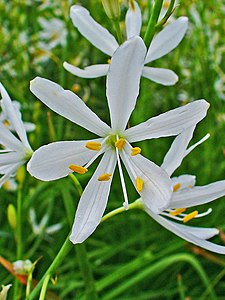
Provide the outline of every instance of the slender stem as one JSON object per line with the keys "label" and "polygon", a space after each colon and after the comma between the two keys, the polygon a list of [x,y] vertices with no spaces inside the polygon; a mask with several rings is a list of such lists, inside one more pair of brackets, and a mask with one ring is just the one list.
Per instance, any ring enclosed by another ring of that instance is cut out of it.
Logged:
{"label": "slender stem", "polygon": [[119,44],[122,44],[123,43],[123,39],[121,30],[118,18],[117,20],[113,20],[113,22],[117,36],[117,37]]}
{"label": "slender stem", "polygon": [[22,225],[21,221],[22,207],[22,192],[20,187],[19,187],[17,195],[17,228],[17,254],[16,256],[17,260],[21,259],[22,253]]}
{"label": "slender stem", "polygon": [[155,0],[155,3],[153,8],[152,13],[147,26],[147,29],[145,33],[144,40],[145,43],[147,48],[149,47],[154,36],[156,29],[156,27],[160,12],[163,4],[163,0]]}
{"label": "slender stem", "polygon": [[176,0],[171,0],[167,11],[166,13],[161,20],[156,26],[157,28],[162,26],[168,19],[175,9],[174,7],[175,1]]}
{"label": "slender stem", "polygon": [[46,279],[44,280],[40,295],[39,300],[44,300],[45,298],[46,293],[49,280],[50,280],[50,275],[48,275],[44,278]]}
{"label": "slender stem", "polygon": [[43,284],[47,277],[51,276],[55,271],[59,265],[62,261],[63,258],[68,254],[72,247],[72,243],[70,242],[69,237],[67,237],[63,245],[52,263],[42,278],[34,289],[31,293],[26,299],[27,300],[32,300],[37,299],[37,296],[41,289]]}
{"label": "slender stem", "polygon": [[70,177],[74,184],[78,192],[79,196],[81,196],[83,192],[82,186],[81,185],[79,181],[74,174],[69,174],[68,176]]}

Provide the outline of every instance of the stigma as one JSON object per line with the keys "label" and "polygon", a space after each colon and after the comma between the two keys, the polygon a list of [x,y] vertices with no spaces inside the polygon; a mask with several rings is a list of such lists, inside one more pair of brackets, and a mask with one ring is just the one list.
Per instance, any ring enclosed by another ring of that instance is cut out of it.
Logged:
{"label": "stigma", "polygon": [[87,148],[90,150],[99,151],[101,148],[101,143],[97,142],[87,142],[85,146]]}
{"label": "stigma", "polygon": [[106,173],[104,174],[103,174],[98,177],[98,181],[109,181],[112,174]]}
{"label": "stigma", "polygon": [[85,174],[88,170],[88,169],[78,165],[71,164],[69,167],[69,169],[70,169],[74,172],[78,173],[79,174]]}

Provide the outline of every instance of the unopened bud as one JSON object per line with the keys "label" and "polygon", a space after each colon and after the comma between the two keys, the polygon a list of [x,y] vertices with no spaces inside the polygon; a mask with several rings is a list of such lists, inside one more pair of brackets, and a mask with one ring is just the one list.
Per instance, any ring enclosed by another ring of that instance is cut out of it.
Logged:
{"label": "unopened bud", "polygon": [[9,204],[7,210],[7,215],[9,224],[14,231],[16,228],[17,219],[16,216],[16,210],[14,206],[12,205],[14,204]]}
{"label": "unopened bud", "polygon": [[106,13],[109,18],[115,20],[119,19],[120,15],[120,9],[119,0],[102,0],[102,2],[104,9]]}
{"label": "unopened bud", "polygon": [[26,171],[24,165],[23,165],[18,169],[16,177],[20,187],[22,186],[25,179],[26,173]]}

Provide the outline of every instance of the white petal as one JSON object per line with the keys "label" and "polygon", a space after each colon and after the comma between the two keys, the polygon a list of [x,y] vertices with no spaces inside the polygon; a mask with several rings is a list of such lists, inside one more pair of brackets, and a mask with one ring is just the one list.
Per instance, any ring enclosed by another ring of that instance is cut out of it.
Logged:
{"label": "white petal", "polygon": [[[131,156],[129,152],[130,152],[126,146],[126,154],[123,150],[121,153],[122,160],[135,187],[136,177],[140,177],[144,182],[143,190],[138,194],[140,194],[145,205],[150,209],[156,213],[159,213],[169,206],[172,193],[172,187],[170,179],[166,172],[155,164],[141,155]],[[135,174],[131,171],[134,170]]]}
{"label": "white petal", "polygon": [[17,163],[24,160],[24,158],[23,153],[19,152],[11,152],[7,153],[4,153],[0,154],[0,165],[1,167],[5,165],[9,165]]}
{"label": "white petal", "polygon": [[133,1],[134,5],[134,9],[133,10],[130,4],[130,8],[128,10],[125,18],[126,28],[127,39],[129,39],[137,35],[140,35],[140,33],[142,22],[142,18],[141,11],[136,1]]}
{"label": "white petal", "polygon": [[142,76],[151,80],[157,83],[167,86],[173,85],[178,81],[178,77],[175,72],[172,71],[168,69],[158,68],[144,67],[142,72]]}
{"label": "white petal", "polygon": [[77,95],[72,92],[68,90],[64,90],[61,86],[49,80],[38,77],[31,81],[30,89],[41,101],[54,111],[75,123],[100,136],[104,136],[108,133],[110,129],[108,125],[101,121],[95,113],[90,110],[87,106]]}
{"label": "white petal", "polygon": [[[174,222],[172,222],[164,218],[149,211],[148,212],[151,217],[164,227],[183,239],[184,239],[196,245],[216,253],[225,254],[225,247],[215,244],[204,239],[205,237],[209,237],[213,235],[212,228],[209,229],[209,231],[208,236],[205,232],[202,237],[201,239],[196,231],[192,231],[187,229],[183,230],[183,226],[182,228],[181,225]],[[217,233],[214,230],[215,234]]]}
{"label": "white petal", "polygon": [[13,164],[8,167],[5,174],[0,178],[0,187],[7,181],[11,178],[10,177],[14,176],[16,172],[23,163],[24,162],[19,162],[14,164]]}
{"label": "white petal", "polygon": [[175,193],[173,193],[172,201],[171,203],[172,207],[177,207],[175,208],[184,207],[190,207],[203,204],[208,203],[221,197],[225,195],[225,180],[221,181],[219,181],[203,186],[196,186],[192,188],[178,191]]}
{"label": "white petal", "polygon": [[195,127],[196,126],[194,126],[187,129],[176,137],[173,142],[169,150],[166,154],[163,162],[161,166],[166,172],[170,175],[179,167],[183,159],[186,155],[187,146],[192,138]]}
{"label": "white petal", "polygon": [[189,175],[186,174],[176,177],[171,178],[171,179],[173,186],[177,184],[178,182],[180,185],[179,191],[183,189],[192,188],[194,185],[195,187],[196,180],[196,176],[192,175]]}
{"label": "white petal", "polygon": [[63,65],[65,69],[74,75],[84,78],[95,78],[99,77],[104,76],[106,75],[109,69],[109,64],[102,64],[89,66],[83,69],[81,69],[70,64],[66,62],[64,62]]}
{"label": "white petal", "polygon": [[196,100],[196,101],[175,109],[171,110],[156,117],[151,118],[145,122],[133,127],[126,130],[126,137],[130,142],[134,142],[143,140],[147,139],[163,137],[176,135],[180,133],[190,127],[195,126],[198,122],[204,118],[210,105],[204,100]]}
{"label": "white petal", "polygon": [[196,227],[184,225],[176,223],[176,226],[182,230],[183,231],[188,232],[192,234],[201,239],[209,239],[218,234],[219,234],[219,230],[216,228],[210,228]]}
{"label": "white petal", "polygon": [[106,93],[107,95],[110,113],[112,128],[115,131],[121,131],[125,128],[131,114],[135,106],[138,94],[139,94],[139,85],[141,74],[143,67],[146,48],[141,38],[139,37],[134,37],[120,46],[113,56],[111,60],[109,71],[107,77],[107,81],[106,85],[107,89]]}
{"label": "white petal", "polygon": [[70,12],[70,16],[72,20],[74,25],[84,37],[92,43],[92,44],[103,52],[111,56],[113,55],[114,51],[118,48],[118,44],[116,40],[112,34],[93,19],[90,15],[89,11],[86,9],[78,5],[74,5],[73,7],[72,5]]}
{"label": "white petal", "polygon": [[[70,239],[74,243],[81,243],[91,235],[99,224],[106,207],[113,175],[116,164],[116,159],[115,152],[108,150],[104,155],[99,165],[94,174],[90,180],[83,193],[81,198],[77,209]],[[104,173],[108,173],[112,174],[112,175],[109,181],[98,181],[98,177]]]}
{"label": "white petal", "polygon": [[23,124],[26,132],[30,132],[34,131],[36,127],[35,124],[28,122],[24,122]]}
{"label": "white petal", "polygon": [[[96,151],[90,150],[85,147],[87,141],[64,141],[60,142],[55,142],[41,147],[33,153],[32,157],[27,166],[29,173],[33,176],[39,179],[44,181],[48,181],[58,179],[66,176],[72,172],[68,167],[72,164],[82,166],[87,163],[90,159],[96,155]],[[97,139],[92,141],[100,142],[103,140],[101,139]]]}
{"label": "white petal", "polygon": [[19,111],[13,104],[7,92],[2,84],[0,82],[0,90],[2,97],[2,102],[1,104],[5,114],[6,114],[10,122],[12,127],[14,128],[18,135],[21,140],[25,146],[25,147],[30,148],[29,142],[28,142],[25,129],[23,123],[21,119],[21,115]]}
{"label": "white petal", "polygon": [[9,129],[0,122],[0,144],[5,145],[3,146],[10,150],[21,151],[22,151],[23,147],[24,147],[20,140],[19,140],[11,133]]}
{"label": "white petal", "polygon": [[145,61],[145,63],[148,63],[161,57],[165,55],[171,51],[175,48],[176,48],[183,38],[187,30],[188,26],[188,18],[186,17],[179,17],[175,22],[171,23],[164,28],[161,32],[159,32],[153,40],[148,51]]}

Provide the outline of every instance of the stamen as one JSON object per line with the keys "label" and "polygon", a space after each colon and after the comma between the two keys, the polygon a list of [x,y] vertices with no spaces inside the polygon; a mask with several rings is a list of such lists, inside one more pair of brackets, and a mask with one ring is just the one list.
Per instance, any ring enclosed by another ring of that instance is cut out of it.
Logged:
{"label": "stamen", "polygon": [[111,59],[108,59],[107,62],[109,65],[111,61]]}
{"label": "stamen", "polygon": [[135,156],[141,153],[141,148],[137,147],[135,147],[131,149],[131,156]]}
{"label": "stamen", "polygon": [[76,165],[72,164],[69,166],[69,170],[70,169],[74,172],[78,173],[79,174],[85,174],[88,170],[88,169],[81,166]]}
{"label": "stamen", "polygon": [[183,223],[186,223],[197,216],[198,215],[198,211],[192,211],[194,212],[190,213],[183,218]]}
{"label": "stamen", "polygon": [[106,173],[104,174],[103,174],[98,177],[98,181],[109,181],[112,174]]}
{"label": "stamen", "polygon": [[10,126],[9,120],[8,122],[6,119],[3,123],[4,125],[8,127],[9,126]]}
{"label": "stamen", "polygon": [[173,192],[175,192],[179,190],[181,186],[181,184],[180,183],[176,183],[173,187]]}
{"label": "stamen", "polygon": [[97,142],[87,142],[85,146],[87,148],[90,150],[99,151],[101,148],[101,143]]}
{"label": "stamen", "polygon": [[139,177],[137,177],[136,180],[136,187],[139,193],[140,192],[141,192],[143,188],[144,184],[144,181]]}
{"label": "stamen", "polygon": [[176,216],[186,211],[186,208],[179,208],[177,209],[176,209],[172,211],[168,212],[170,213],[170,215]]}
{"label": "stamen", "polygon": [[118,139],[115,143],[115,147],[119,150],[121,151],[123,148],[126,142],[125,139],[122,138]]}
{"label": "stamen", "polygon": [[133,0],[130,0],[129,3],[132,10],[135,11],[135,7],[134,2]]}

